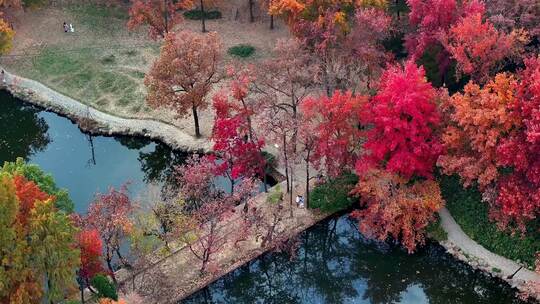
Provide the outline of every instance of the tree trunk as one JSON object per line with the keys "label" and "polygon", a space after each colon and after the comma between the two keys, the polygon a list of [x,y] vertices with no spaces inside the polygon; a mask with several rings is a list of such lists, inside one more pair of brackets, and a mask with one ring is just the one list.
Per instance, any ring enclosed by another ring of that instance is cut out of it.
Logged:
{"label": "tree trunk", "polygon": [[250,22],[252,23],[254,22],[253,7],[253,0],[248,0],[249,2],[249,8],[250,18]]}
{"label": "tree trunk", "polygon": [[130,263],[121,255],[119,248],[116,248],[115,251],[119,259],[122,263],[123,265],[127,267],[131,267]]}
{"label": "tree trunk", "polygon": [[290,189],[289,173],[288,166],[288,161],[286,149],[286,137],[287,136],[283,135],[283,149],[285,165],[286,186],[287,187],[286,192],[288,193]]}
{"label": "tree trunk", "polygon": [[205,13],[204,4],[204,0],[200,0],[201,16],[202,28],[202,32],[204,33],[206,32],[205,19]]}
{"label": "tree trunk", "polygon": [[208,250],[207,248],[203,254],[203,257],[202,266],[200,270],[201,273],[204,273],[206,269],[209,258],[209,255],[207,254]]}
{"label": "tree trunk", "polygon": [[294,180],[293,182],[294,174],[293,167],[291,165],[291,184],[290,199],[289,197],[290,203],[290,216],[292,219],[293,215],[293,196]]}
{"label": "tree trunk", "polygon": [[200,130],[199,121],[198,115],[197,108],[196,106],[192,106],[192,111],[194,119],[195,129],[195,134],[197,138],[200,138],[201,136]]}
{"label": "tree trunk", "polygon": [[273,30],[274,28],[274,16],[272,15],[270,15],[270,30]]}
{"label": "tree trunk", "polygon": [[81,303],[84,304],[85,304],[84,291],[84,289],[82,288],[80,289],[81,293]]}
{"label": "tree trunk", "polygon": [[306,200],[305,198],[306,203],[305,207],[306,209],[309,208],[310,199],[309,196],[310,192],[309,185],[310,176],[309,171],[309,164],[310,152],[309,149],[307,153],[306,166]]}
{"label": "tree trunk", "polygon": [[267,177],[267,166],[265,163],[265,168],[263,176],[264,190],[265,194],[266,193],[268,192]]}
{"label": "tree trunk", "polygon": [[112,256],[111,251],[108,247],[106,250],[107,251],[106,256],[106,262],[111,275],[111,277],[116,287],[118,284],[116,283],[118,283],[115,276],[113,267],[112,266]]}
{"label": "tree trunk", "polygon": [[169,20],[168,15],[169,11],[168,10],[167,0],[164,0],[164,8],[165,12],[164,17],[164,30],[163,37],[165,37],[165,36],[169,31],[168,18]]}

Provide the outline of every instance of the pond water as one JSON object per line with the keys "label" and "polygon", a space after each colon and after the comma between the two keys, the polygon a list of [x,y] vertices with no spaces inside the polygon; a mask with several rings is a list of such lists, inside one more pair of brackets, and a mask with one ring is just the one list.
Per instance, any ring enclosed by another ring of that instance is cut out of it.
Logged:
{"label": "pond water", "polygon": [[300,245],[295,258],[291,260],[289,253],[269,253],[257,259],[229,274],[182,302],[187,304],[204,303],[337,303],[371,303],[375,304],[390,303],[422,304],[426,303],[441,304],[506,304],[523,303],[516,298],[513,290],[505,283],[476,271],[447,254],[440,245],[429,244],[411,256],[398,247],[366,240],[358,231],[356,222],[345,215],[340,217],[324,221],[308,230],[299,237]]}
{"label": "pond water", "polygon": [[[487,277],[456,261],[437,245],[429,245],[414,255],[408,255],[399,248],[367,241],[359,234],[355,223],[345,215],[319,224],[301,235],[297,259],[290,260],[288,255],[283,253],[267,254],[217,281],[183,302],[186,303],[491,303],[520,303],[508,285]],[[22,157],[29,162],[38,164],[43,170],[52,174],[58,185],[68,190],[78,212],[84,212],[97,191],[106,191],[110,185],[117,187],[129,180],[131,194],[136,197],[147,190],[149,184],[163,185],[175,164],[182,164],[188,154],[173,151],[163,144],[137,138],[90,136],[82,132],[68,119],[26,104],[5,92],[0,91],[0,163]],[[216,182],[228,190],[224,179]]]}
{"label": "pond water", "polygon": [[[37,164],[46,172],[52,174],[58,186],[67,189],[75,205],[75,212],[84,213],[96,192],[106,192],[110,186],[118,187],[129,181],[130,195],[137,200],[150,189],[161,188],[174,167],[184,162],[190,154],[174,151],[164,144],[140,138],[116,136],[115,137],[91,136],[81,132],[79,128],[69,120],[53,113],[47,112],[18,100],[5,91],[0,91],[0,165],[7,161],[13,161],[18,157],[23,157],[27,162]],[[228,190],[226,178],[216,182]]]}

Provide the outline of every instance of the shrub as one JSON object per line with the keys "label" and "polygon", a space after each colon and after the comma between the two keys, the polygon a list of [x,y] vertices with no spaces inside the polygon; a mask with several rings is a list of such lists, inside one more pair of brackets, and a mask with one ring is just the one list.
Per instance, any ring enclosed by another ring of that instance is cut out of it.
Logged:
{"label": "shrub", "polygon": [[349,193],[354,187],[358,181],[357,176],[351,173],[346,173],[339,177],[328,181],[318,186],[316,186],[310,194],[310,199],[309,208],[314,209],[318,209],[324,212],[332,213],[346,209],[352,206],[358,199],[349,196]]}
{"label": "shrub", "polygon": [[[201,20],[203,15],[202,11],[197,9],[193,9],[195,10],[189,10],[184,12],[184,17],[191,20]],[[209,20],[222,18],[222,15],[220,11],[215,10],[211,10],[209,11],[205,11],[204,13],[205,19]]]}
{"label": "shrub", "polygon": [[530,268],[534,267],[535,257],[535,253],[540,247],[540,239],[537,234],[538,226],[532,225],[528,228],[528,233],[522,237],[518,234],[514,235],[498,229],[496,224],[489,219],[489,206],[481,200],[482,196],[476,187],[472,187],[464,189],[461,185],[457,176],[443,176],[440,180],[440,184],[443,197],[446,201],[446,206],[456,221],[467,235],[490,251],[515,261],[519,260],[524,263]]}
{"label": "shrub", "polygon": [[281,186],[278,184],[273,191],[270,192],[267,196],[267,197],[266,201],[271,204],[276,204],[280,203],[283,199],[283,193],[281,189]]}
{"label": "shrub", "polygon": [[228,54],[239,57],[244,58],[246,58],[250,56],[255,52],[255,48],[253,46],[246,44],[239,44],[228,49]]}
{"label": "shrub", "polygon": [[111,54],[102,58],[101,61],[102,64],[107,64],[105,65],[113,64],[115,63],[116,59],[115,55]]}
{"label": "shrub", "polygon": [[112,282],[110,282],[108,278],[106,276],[102,275],[97,275],[93,277],[91,281],[91,285],[97,290],[98,296],[100,298],[107,298],[115,300],[115,301],[118,300],[118,297],[116,289]]}
{"label": "shrub", "polygon": [[442,228],[439,215],[436,212],[435,217],[436,215],[436,220],[432,222],[426,227],[427,236],[435,240],[440,242],[442,241],[446,241],[448,238],[447,232]]}

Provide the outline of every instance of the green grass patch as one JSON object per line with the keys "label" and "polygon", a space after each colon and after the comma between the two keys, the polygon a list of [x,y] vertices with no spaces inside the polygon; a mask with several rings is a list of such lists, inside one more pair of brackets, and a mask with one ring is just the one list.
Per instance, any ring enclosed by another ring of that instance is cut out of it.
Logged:
{"label": "green grass patch", "polygon": [[[203,16],[203,12],[201,10],[195,9],[193,10],[189,10],[184,12],[183,16],[187,19],[194,20],[201,20]],[[209,11],[205,11],[204,14],[206,20],[218,19],[222,18],[222,15],[220,11],[215,10],[211,10]]]}
{"label": "green grass patch", "polygon": [[[32,68],[28,71],[30,77],[51,86],[52,88],[81,101],[90,104],[104,105],[108,103],[103,100],[103,95],[113,99],[114,104],[121,106],[129,106],[133,108],[143,103],[144,95],[140,91],[141,83],[145,73],[137,71],[121,72],[117,65],[117,57],[113,54],[104,55],[95,54],[92,50],[82,49],[77,52],[64,52],[60,49],[48,48],[41,52],[41,54],[34,58]],[[141,79],[140,83],[135,79]]]}
{"label": "green grass patch", "polygon": [[494,222],[490,221],[488,215],[488,205],[481,201],[481,193],[474,187],[464,189],[461,185],[458,177],[442,176],[440,183],[443,197],[446,201],[446,205],[453,217],[467,235],[492,252],[516,261],[519,260],[531,268],[534,264],[535,258],[535,253],[540,250],[540,237],[538,234],[538,226],[534,227],[529,227],[528,232],[524,237],[518,234],[514,236],[507,232],[499,230]]}
{"label": "green grass patch", "polygon": [[358,181],[357,176],[351,173],[347,173],[337,178],[328,180],[327,182],[317,186],[311,191],[310,196],[309,208],[314,209],[318,209],[324,212],[332,213],[347,209],[357,202],[357,199],[349,196],[349,192],[354,188]]}
{"label": "green grass patch", "polygon": [[255,53],[255,47],[252,46],[248,44],[239,44],[228,49],[228,54],[234,56],[245,58],[249,57]]}
{"label": "green grass patch", "polygon": [[67,10],[72,14],[75,19],[74,26],[76,31],[79,26],[82,25],[94,31],[111,31],[118,32],[118,27],[121,26],[125,27],[125,22],[130,18],[126,8],[120,6],[110,5],[112,6],[99,5],[95,3],[85,3],[81,4],[67,6]]}
{"label": "green grass patch", "polygon": [[442,227],[440,222],[440,218],[438,214],[435,214],[436,218],[436,220],[432,222],[427,226],[426,230],[428,237],[440,242],[442,241],[446,241],[448,238],[448,236],[446,232]]}
{"label": "green grass patch", "polygon": [[141,71],[137,70],[132,70],[134,71],[130,71],[129,74],[133,77],[139,79],[144,79],[145,75],[145,73]]}

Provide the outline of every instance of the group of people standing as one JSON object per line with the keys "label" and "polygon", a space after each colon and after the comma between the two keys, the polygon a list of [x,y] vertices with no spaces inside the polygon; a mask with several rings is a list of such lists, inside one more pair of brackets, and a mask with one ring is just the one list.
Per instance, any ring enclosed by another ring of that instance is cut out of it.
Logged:
{"label": "group of people standing", "polygon": [[65,33],[71,32],[72,33],[74,32],[74,28],[72,24],[71,23],[67,24],[65,21],[63,24],[63,28]]}

